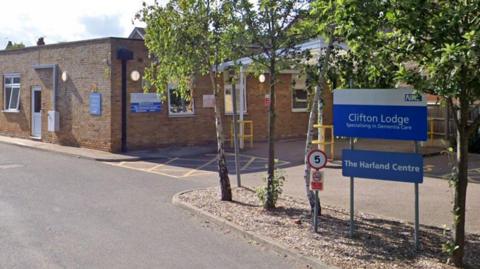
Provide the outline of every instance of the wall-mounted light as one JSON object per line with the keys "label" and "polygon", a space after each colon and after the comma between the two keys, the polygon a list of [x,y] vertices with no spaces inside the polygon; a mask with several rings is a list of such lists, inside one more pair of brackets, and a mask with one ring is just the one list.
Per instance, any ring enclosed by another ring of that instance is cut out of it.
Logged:
{"label": "wall-mounted light", "polygon": [[264,83],[266,79],[264,74],[260,74],[258,80],[259,78],[259,82],[261,83]]}
{"label": "wall-mounted light", "polygon": [[61,75],[61,78],[63,82],[66,82],[68,79],[68,73],[65,71],[63,71]]}
{"label": "wall-mounted light", "polygon": [[133,70],[130,75],[131,80],[136,82],[137,80],[138,82],[141,76],[139,72],[137,70]]}

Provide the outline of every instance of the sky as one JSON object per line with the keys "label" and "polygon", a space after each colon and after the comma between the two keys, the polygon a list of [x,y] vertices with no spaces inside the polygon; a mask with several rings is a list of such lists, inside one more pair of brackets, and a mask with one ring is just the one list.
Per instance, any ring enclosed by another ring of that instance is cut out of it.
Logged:
{"label": "sky", "polygon": [[[135,26],[145,26],[138,22],[131,24],[136,12],[142,8],[142,2],[153,3],[153,0],[15,0],[2,2],[2,7],[0,11],[0,50],[4,49],[9,40],[17,43],[21,42],[28,46],[35,45],[39,37],[44,37],[46,44],[104,37],[127,37]],[[159,0],[160,4],[165,1]]]}

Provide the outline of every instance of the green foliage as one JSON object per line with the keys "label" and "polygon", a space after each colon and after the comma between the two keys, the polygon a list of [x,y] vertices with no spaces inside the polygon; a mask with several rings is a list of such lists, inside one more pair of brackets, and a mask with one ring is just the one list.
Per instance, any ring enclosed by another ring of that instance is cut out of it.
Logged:
{"label": "green foliage", "polygon": [[[329,61],[328,76],[334,87],[343,88],[392,88],[395,84],[395,73],[399,68],[392,64],[392,54],[386,50],[382,50],[389,34],[377,30],[384,27],[386,19],[382,12],[388,1],[328,1],[318,0],[312,1],[309,20],[304,21],[301,27],[306,31],[321,36],[327,41],[333,37],[335,46],[331,56],[333,60]],[[364,47],[367,42],[369,47]],[[320,65],[315,67],[320,70]]]}
{"label": "green foliage", "polygon": [[398,86],[407,85],[420,92],[433,94],[444,97],[453,113],[459,136],[455,169],[451,183],[455,190],[454,203],[454,237],[455,247],[450,247],[453,261],[457,266],[461,266],[464,252],[464,224],[466,192],[468,181],[468,155],[464,156],[468,138],[480,128],[480,115],[468,122],[468,116],[480,98],[480,20],[480,0],[465,1],[461,0],[444,1],[430,0],[419,1],[415,0],[366,1],[362,0],[315,0],[312,4],[312,12],[316,17],[312,25],[320,21],[323,28],[331,27],[335,35],[348,45],[348,53],[338,59],[337,63],[350,68],[339,68],[338,76],[342,85],[352,77],[354,87],[371,88],[389,86],[394,83]]}
{"label": "green foliage", "polygon": [[260,0],[255,3],[248,0],[240,0],[237,8],[238,14],[242,19],[244,27],[242,45],[249,53],[253,63],[250,67],[254,73],[273,72],[277,74],[282,70],[289,69],[294,62],[298,60],[298,49],[296,45],[305,40],[305,36],[296,30],[295,26],[308,11],[308,1],[304,0]]}
{"label": "green foliage", "polygon": [[[177,97],[187,99],[191,98],[195,77],[208,75],[214,96],[219,93],[219,65],[226,60],[236,58],[237,39],[242,37],[236,34],[241,27],[234,11],[234,1],[210,0],[170,0],[164,5],[160,6],[156,0],[152,6],[144,3],[143,9],[136,15],[137,19],[146,23],[145,43],[150,54],[151,65],[145,71],[144,77],[147,82],[144,86],[144,91],[152,87],[156,88],[158,93],[165,95],[169,84],[173,84]],[[211,124],[215,123],[218,155],[218,169],[221,193],[221,199],[225,201],[232,201],[232,196],[224,152],[224,138],[222,116],[218,103],[219,98],[216,98],[215,107],[215,117]]]}
{"label": "green foliage", "polygon": [[[284,171],[281,170],[276,168],[272,182],[272,189],[270,190],[272,194],[273,201],[273,205],[275,206],[277,201],[278,201],[279,196],[282,194],[283,190],[284,181],[286,180]],[[262,206],[266,206],[265,205],[267,201],[268,186],[260,186],[256,188],[256,193],[259,200]],[[265,176],[262,178],[264,182],[268,182],[267,181],[268,176]]]}
{"label": "green foliage", "polygon": [[22,42],[18,43],[13,43],[10,41],[9,41],[6,46],[5,50],[9,50],[25,48],[25,46]]}
{"label": "green foliage", "polygon": [[254,3],[248,0],[240,0],[237,9],[238,14],[242,19],[243,30],[242,34],[244,38],[242,47],[249,48],[251,53],[250,58],[253,62],[249,68],[257,73],[262,72],[269,73],[269,87],[270,103],[268,115],[268,171],[267,186],[264,190],[264,195],[265,201],[263,206],[267,209],[271,209],[275,207],[276,193],[276,189],[274,181],[275,175],[275,166],[274,162],[275,154],[274,146],[275,128],[275,95],[276,84],[279,83],[278,74],[283,70],[290,69],[294,63],[298,60],[299,50],[297,46],[299,41],[303,40],[303,36],[295,32],[294,27],[308,10],[309,1],[305,0],[259,0]]}
{"label": "green foliage", "polygon": [[[448,240],[446,243],[442,244],[442,252],[446,253],[448,256],[452,256],[452,255],[459,247],[459,246],[454,244],[451,240]],[[450,259],[448,259],[447,262],[448,264],[450,261]]]}
{"label": "green foliage", "polygon": [[137,18],[147,24],[146,30],[145,43],[151,55],[152,64],[145,70],[145,78],[161,93],[165,92],[168,84],[175,84],[178,93],[184,97],[189,97],[194,75],[209,75],[220,63],[235,57],[236,40],[239,25],[234,15],[233,2],[229,1],[211,0],[170,0],[166,5],[162,6],[157,3],[150,6],[144,5],[144,9],[137,14]]}

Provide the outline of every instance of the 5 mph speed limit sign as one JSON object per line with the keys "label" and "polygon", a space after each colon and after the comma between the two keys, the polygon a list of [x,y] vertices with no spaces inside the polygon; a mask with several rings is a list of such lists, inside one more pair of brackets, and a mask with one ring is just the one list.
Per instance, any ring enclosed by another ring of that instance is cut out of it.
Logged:
{"label": "5 mph speed limit sign", "polygon": [[314,169],[318,170],[323,168],[326,166],[327,162],[327,155],[322,151],[318,149],[312,149],[308,154],[308,158],[307,158],[309,166]]}

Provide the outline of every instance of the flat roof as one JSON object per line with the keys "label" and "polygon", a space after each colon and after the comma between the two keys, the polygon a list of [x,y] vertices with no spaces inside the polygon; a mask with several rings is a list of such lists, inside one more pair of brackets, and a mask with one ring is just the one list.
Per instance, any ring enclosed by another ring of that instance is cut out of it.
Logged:
{"label": "flat roof", "polygon": [[0,55],[5,54],[17,52],[29,51],[46,48],[50,48],[61,47],[65,46],[78,45],[92,43],[99,43],[112,40],[120,40],[137,41],[144,42],[144,40],[128,38],[116,37],[105,37],[101,38],[98,38],[82,40],[65,42],[53,43],[51,44],[30,46],[23,48],[19,48],[7,50],[6,49],[0,50]]}

